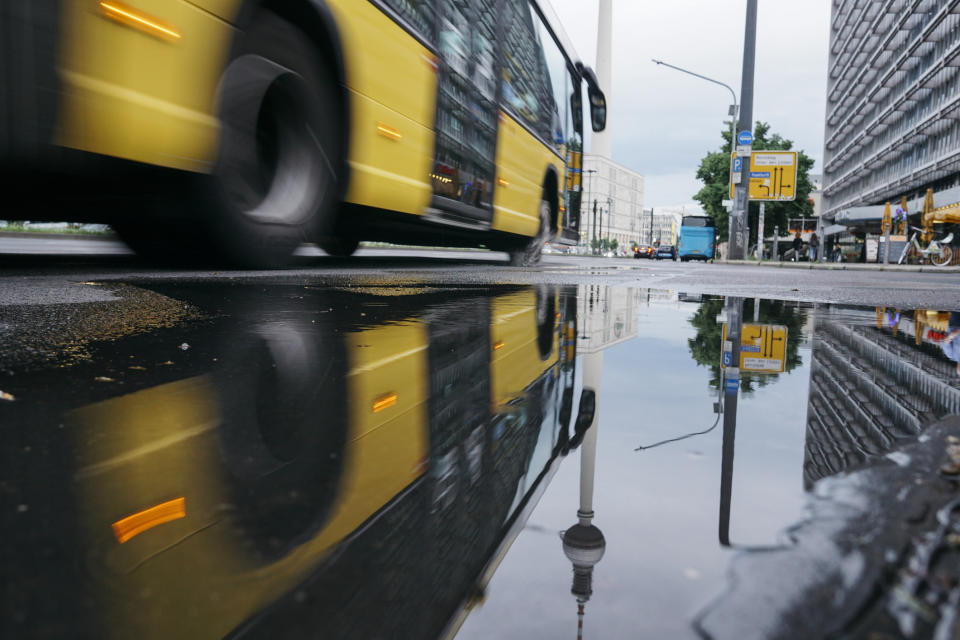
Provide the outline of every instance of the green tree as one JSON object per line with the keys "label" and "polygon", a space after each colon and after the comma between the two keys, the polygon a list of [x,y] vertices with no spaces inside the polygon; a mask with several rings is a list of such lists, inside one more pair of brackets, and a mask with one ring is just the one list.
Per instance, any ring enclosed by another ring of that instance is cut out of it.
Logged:
{"label": "green tree", "polygon": [[[710,372],[709,386],[715,390],[719,389],[721,374],[722,324],[717,321],[718,314],[724,308],[724,299],[718,297],[705,299],[689,321],[697,332],[695,338],[688,339],[688,347],[693,358],[699,365],[709,368]],[[787,329],[787,343],[784,367],[785,372],[789,372],[802,364],[799,348],[802,341],[802,328],[806,318],[806,311],[786,302],[770,300],[760,300],[758,323],[765,324],[784,325]],[[749,394],[775,380],[778,374],[764,374],[741,372],[741,389],[745,394]],[[746,299],[743,304],[742,316],[745,323],[752,323],[754,299]]]}
{"label": "green tree", "polygon": [[[710,152],[701,160],[696,177],[705,184],[694,197],[703,207],[705,212],[713,218],[721,242],[726,241],[728,236],[728,213],[721,200],[729,199],[731,136],[729,126],[720,132],[723,142],[720,151]],[[781,232],[786,231],[789,218],[813,217],[813,206],[810,200],[810,192],[814,189],[808,175],[815,162],[803,152],[798,152],[798,182],[795,201],[789,202],[767,202],[765,208],[765,235],[772,234],[774,226],[778,226]],[[754,151],[771,150],[792,150],[793,142],[776,133],[770,133],[770,124],[758,121],[755,125],[753,146]],[[748,222],[751,233],[751,243],[755,241],[758,222],[759,202],[751,202],[748,207]]]}

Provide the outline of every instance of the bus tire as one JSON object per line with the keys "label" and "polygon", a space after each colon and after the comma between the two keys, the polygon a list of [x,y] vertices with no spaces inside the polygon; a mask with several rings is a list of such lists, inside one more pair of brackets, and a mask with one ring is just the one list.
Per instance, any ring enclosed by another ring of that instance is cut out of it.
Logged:
{"label": "bus tire", "polygon": [[201,214],[210,243],[219,258],[235,266],[272,267],[288,263],[297,245],[332,232],[343,170],[343,154],[338,135],[342,119],[334,74],[319,56],[314,45],[301,30],[266,10],[252,20],[222,78],[220,90],[221,145]]}
{"label": "bus tire", "polygon": [[544,244],[547,241],[550,227],[551,207],[548,199],[542,199],[539,206],[539,228],[537,234],[519,249],[514,249],[509,252],[511,266],[537,266],[541,261]]}
{"label": "bus tire", "polygon": [[189,237],[183,238],[177,238],[176,225],[165,223],[152,217],[149,221],[139,221],[119,220],[111,222],[111,226],[121,240],[141,258],[151,262],[165,265],[178,263],[188,256],[199,255],[197,250],[202,248],[194,245]]}
{"label": "bus tire", "polygon": [[[323,522],[333,506],[342,475],[348,427],[346,376],[348,363],[344,345],[332,325],[299,319],[280,320],[269,316],[225,334],[223,353],[212,376],[218,393],[221,416],[218,432],[219,451],[224,464],[224,477],[232,503],[231,520],[239,537],[247,542],[251,551],[261,560],[274,561],[308,538]],[[250,316],[264,313],[255,309]]]}
{"label": "bus tire", "polygon": [[540,359],[546,361],[551,355],[557,325],[556,310],[556,291],[554,286],[542,284],[535,287],[535,300],[537,331],[537,342]]}
{"label": "bus tire", "polygon": [[343,234],[329,236],[318,239],[317,244],[323,251],[332,257],[344,258],[352,256],[356,251],[359,245],[359,239],[354,236]]}

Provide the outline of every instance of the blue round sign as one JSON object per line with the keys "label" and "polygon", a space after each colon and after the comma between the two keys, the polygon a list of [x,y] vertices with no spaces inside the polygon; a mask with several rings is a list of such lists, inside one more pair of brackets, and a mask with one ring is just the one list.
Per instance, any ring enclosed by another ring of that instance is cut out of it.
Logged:
{"label": "blue round sign", "polygon": [[737,136],[737,140],[738,144],[743,145],[751,145],[753,141],[753,137],[751,132],[747,130],[744,130],[739,132]]}

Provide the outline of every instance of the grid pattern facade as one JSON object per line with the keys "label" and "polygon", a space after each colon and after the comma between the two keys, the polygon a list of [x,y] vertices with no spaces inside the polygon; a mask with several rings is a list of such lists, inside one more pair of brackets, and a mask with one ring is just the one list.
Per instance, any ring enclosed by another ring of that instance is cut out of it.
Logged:
{"label": "grid pattern facade", "polygon": [[829,217],[845,207],[875,204],[905,196],[911,197],[929,187],[938,188],[952,186],[960,177],[960,0],[833,0],[828,71],[824,158],[823,213]]}
{"label": "grid pattern facade", "polygon": [[582,212],[581,237],[581,244],[587,244],[588,240],[593,234],[593,200],[597,202],[598,217],[603,212],[602,226],[598,220],[597,226],[602,238],[616,238],[620,248],[629,249],[632,242],[640,241],[640,226],[643,213],[644,191],[644,176],[605,157],[592,154],[584,154],[583,162],[586,199]]}
{"label": "grid pattern facade", "polygon": [[935,355],[913,344],[912,322],[902,321],[898,336],[872,327],[832,321],[827,317],[818,317],[814,342],[808,410],[804,471],[804,480],[807,487],[823,477],[852,469],[882,457],[941,418],[960,412],[960,388],[954,363],[939,354]]}

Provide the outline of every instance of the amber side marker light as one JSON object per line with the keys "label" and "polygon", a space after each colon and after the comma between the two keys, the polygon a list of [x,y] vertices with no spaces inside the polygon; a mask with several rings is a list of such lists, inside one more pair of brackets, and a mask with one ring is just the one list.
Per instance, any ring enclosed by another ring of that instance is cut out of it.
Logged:
{"label": "amber side marker light", "polygon": [[504,342],[500,341],[498,341],[493,345],[493,349],[494,351],[502,349],[504,346]]}
{"label": "amber side marker light", "polygon": [[182,36],[172,26],[149,15],[143,13],[128,5],[111,0],[110,2],[100,2],[99,6],[106,16],[124,24],[158,37],[173,41],[179,40]]}
{"label": "amber side marker light", "polygon": [[398,130],[388,126],[382,123],[377,123],[377,130],[380,135],[387,138],[397,141],[401,140],[403,138],[403,134]]}
{"label": "amber side marker light", "polygon": [[398,395],[395,393],[388,393],[374,400],[372,407],[373,412],[376,413],[388,408],[396,405],[398,401]]}
{"label": "amber side marker light", "polygon": [[179,497],[143,510],[126,517],[112,524],[112,529],[118,542],[124,543],[137,535],[161,524],[186,517],[185,497]]}

